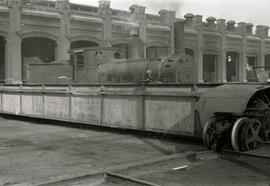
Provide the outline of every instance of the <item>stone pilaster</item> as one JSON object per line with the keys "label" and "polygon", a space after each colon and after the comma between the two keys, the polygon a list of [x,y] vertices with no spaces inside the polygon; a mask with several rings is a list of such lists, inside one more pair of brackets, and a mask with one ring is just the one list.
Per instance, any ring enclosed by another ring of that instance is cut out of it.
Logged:
{"label": "stone pilaster", "polygon": [[225,21],[227,21],[224,19],[218,19],[217,22],[217,28],[220,33],[221,33],[220,44],[220,54],[219,61],[220,59],[219,72],[220,72],[218,76],[219,77],[219,81],[223,82],[227,82],[227,78],[226,59],[226,47],[227,37]]}
{"label": "stone pilaster", "polygon": [[200,15],[195,15],[193,18],[193,28],[198,31],[197,40],[197,49],[196,47],[197,53],[196,57],[198,68],[198,82],[202,82],[204,81],[203,78],[203,39],[204,41],[203,37],[202,22],[202,16]]}
{"label": "stone pilaster", "polygon": [[70,58],[68,51],[70,48],[70,7],[69,0],[57,0],[57,6],[59,11],[60,17],[60,37],[58,43],[58,61],[62,63],[66,63]]}
{"label": "stone pilaster", "polygon": [[265,66],[265,52],[264,54],[265,48],[265,38],[268,37],[268,31],[269,27],[268,26],[258,25],[256,28],[256,35],[260,37],[260,64],[257,65],[260,66]]}
{"label": "stone pilaster", "polygon": [[259,59],[260,64],[257,65],[259,66],[265,66],[265,56],[264,52],[265,48],[265,38],[261,38],[260,41],[260,61]]}
{"label": "stone pilaster", "polygon": [[103,40],[102,45],[107,47],[111,47],[112,46],[111,42],[112,38],[112,22],[111,24],[112,14],[110,7],[110,1],[106,0],[100,0],[99,3],[99,14],[103,20]]}
{"label": "stone pilaster", "polygon": [[265,38],[268,37],[268,33],[269,27],[267,26],[262,25],[258,25],[256,28],[256,35],[260,37],[261,40],[260,45],[260,58],[261,64],[258,65],[265,66],[265,56],[264,52],[265,48]]}
{"label": "stone pilaster", "polygon": [[241,82],[247,82],[246,72],[247,64],[247,30],[246,23],[242,22],[241,22],[239,23],[238,24],[238,32],[242,35],[241,46],[241,54],[238,67],[239,67],[238,71],[239,77],[238,75],[238,80]]}
{"label": "stone pilaster", "polygon": [[159,11],[160,19],[161,24],[168,25],[166,26],[170,27],[171,31],[170,36],[170,42],[169,53],[171,54],[175,54],[175,50],[174,39],[175,39],[174,32],[174,23],[176,19],[176,15],[175,11],[171,11],[165,10],[164,9]]}
{"label": "stone pilaster", "polygon": [[19,0],[9,0],[8,2],[9,14],[9,29],[7,39],[7,57],[5,67],[5,75],[6,75],[5,79],[6,83],[22,83],[22,71],[21,50],[21,41],[22,43],[21,34],[21,1]]}
{"label": "stone pilaster", "polygon": [[241,48],[241,55],[240,59],[241,59],[239,66],[240,68],[238,70],[240,78],[240,82],[247,82],[247,77],[246,73],[247,65],[247,35],[245,34],[242,35]]}

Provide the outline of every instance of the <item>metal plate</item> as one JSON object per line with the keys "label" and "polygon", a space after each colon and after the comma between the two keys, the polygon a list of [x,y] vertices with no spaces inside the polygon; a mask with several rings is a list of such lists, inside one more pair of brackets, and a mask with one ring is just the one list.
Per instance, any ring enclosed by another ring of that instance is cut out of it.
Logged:
{"label": "metal plate", "polygon": [[249,100],[255,93],[261,90],[269,89],[270,87],[270,86],[266,85],[262,85],[258,84],[259,85],[251,84],[226,84],[215,87],[206,91],[201,94],[198,107],[200,111],[207,112],[213,112],[211,113],[217,112],[238,113],[243,113],[245,110]]}

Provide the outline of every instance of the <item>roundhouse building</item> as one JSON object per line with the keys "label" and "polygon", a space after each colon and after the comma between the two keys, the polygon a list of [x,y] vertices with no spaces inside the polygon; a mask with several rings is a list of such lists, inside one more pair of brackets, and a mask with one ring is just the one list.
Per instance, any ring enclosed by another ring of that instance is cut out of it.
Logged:
{"label": "roundhouse building", "polygon": [[[129,11],[115,10],[110,8],[110,2],[106,0],[100,0],[98,7],[80,5],[71,3],[67,0],[48,1],[44,0],[0,0],[0,80],[9,83],[22,83],[27,77],[27,68],[34,66],[37,70],[56,70],[64,64],[67,64],[70,59],[69,49],[98,46],[103,47],[115,47],[128,49],[129,38],[131,30],[137,29],[139,36],[145,44],[145,57],[151,60],[174,53],[174,22],[181,19],[175,18],[175,11],[160,10],[158,15],[145,14],[145,7],[138,5],[134,5],[130,6]],[[245,82],[250,80],[249,76],[246,70],[246,66],[259,66],[270,65],[270,39],[268,36],[268,26],[257,25],[253,34],[253,24],[249,23],[230,21],[208,17],[204,23],[201,15],[186,14],[182,20],[185,22],[185,51],[187,55],[193,56],[197,66],[197,76],[198,82]],[[46,69],[46,65],[39,65],[42,64],[54,65],[54,68],[50,68]]]}

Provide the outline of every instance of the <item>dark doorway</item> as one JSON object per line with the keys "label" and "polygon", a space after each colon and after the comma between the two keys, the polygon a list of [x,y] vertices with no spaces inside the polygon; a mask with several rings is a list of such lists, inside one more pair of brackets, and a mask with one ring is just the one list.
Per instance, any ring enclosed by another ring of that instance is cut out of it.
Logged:
{"label": "dark doorway", "polygon": [[2,36],[0,36],[0,80],[1,82],[5,80],[5,50],[6,42],[4,37]]}
{"label": "dark doorway", "polygon": [[239,75],[238,71],[239,67],[239,53],[235,52],[227,52],[226,61],[226,72],[227,82],[235,82],[239,81]]}
{"label": "dark doorway", "polygon": [[204,82],[214,82],[216,81],[217,73],[217,55],[209,54],[204,54],[203,57],[203,78]]}
{"label": "dark doorway", "polygon": [[267,54],[264,56],[265,60],[265,70],[268,70],[269,72],[270,68],[270,54]]}
{"label": "dark doorway", "polygon": [[257,80],[256,74],[255,72],[256,68],[255,70],[254,67],[257,66],[257,57],[253,56],[247,56],[247,61],[246,76],[248,82],[256,82]]}

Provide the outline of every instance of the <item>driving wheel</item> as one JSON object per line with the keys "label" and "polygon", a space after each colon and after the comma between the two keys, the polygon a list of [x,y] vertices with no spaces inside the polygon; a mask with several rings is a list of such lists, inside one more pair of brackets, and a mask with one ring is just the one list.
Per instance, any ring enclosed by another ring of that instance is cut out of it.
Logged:
{"label": "driving wheel", "polygon": [[260,133],[260,137],[262,137],[262,139],[266,141],[270,141],[270,113],[267,113],[264,119],[263,119]]}
{"label": "driving wheel", "polygon": [[244,117],[237,119],[234,123],[231,133],[231,143],[233,150],[238,151],[240,150],[239,145],[239,132],[241,128],[243,125],[248,123],[249,119]]}
{"label": "driving wheel", "polygon": [[240,137],[240,150],[243,151],[247,151],[256,149],[260,144],[262,140],[259,136],[259,134],[261,127],[261,122],[256,119],[248,119],[248,122],[243,125],[242,129],[239,133]]}
{"label": "driving wheel", "polygon": [[211,118],[208,122],[207,121],[203,128],[203,139],[204,143],[207,147],[207,148],[211,150],[215,150],[217,146],[216,130],[215,129],[216,124],[216,120],[215,118]]}

